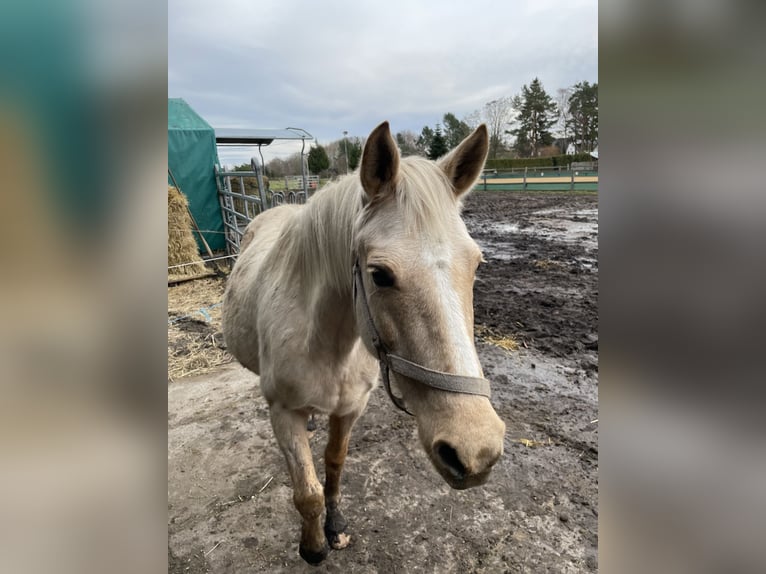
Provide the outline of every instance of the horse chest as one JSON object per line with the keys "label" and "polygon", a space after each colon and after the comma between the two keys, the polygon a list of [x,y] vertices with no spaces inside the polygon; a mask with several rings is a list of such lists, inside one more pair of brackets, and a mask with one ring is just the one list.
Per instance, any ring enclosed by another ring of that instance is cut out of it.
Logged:
{"label": "horse chest", "polygon": [[354,345],[351,352],[342,357],[330,355],[305,354],[286,365],[286,370],[276,376],[281,380],[285,390],[289,389],[291,394],[299,398],[298,402],[322,412],[340,414],[357,410],[360,404],[366,403],[367,398],[377,381],[379,370],[377,363],[362,347],[361,343]]}

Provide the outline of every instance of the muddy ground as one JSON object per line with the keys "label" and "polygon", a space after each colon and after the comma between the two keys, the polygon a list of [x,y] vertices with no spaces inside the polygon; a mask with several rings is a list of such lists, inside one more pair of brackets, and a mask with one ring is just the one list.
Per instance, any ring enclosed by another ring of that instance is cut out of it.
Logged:
{"label": "muddy ground", "polygon": [[[414,421],[394,408],[380,387],[353,432],[343,482],[343,507],[353,541],[347,549],[332,552],[320,567],[309,567],[298,557],[299,516],[293,507],[289,478],[268,421],[268,414],[255,377],[235,364],[202,376],[175,380],[168,387],[168,487],[169,571],[173,573],[230,572],[493,572],[568,573],[597,571],[598,471],[597,198],[596,194],[477,192],[468,199],[464,215],[469,229],[484,251],[487,262],[481,266],[475,289],[475,318],[479,331],[519,341],[519,349],[511,352],[478,339],[477,347],[487,377],[493,382],[492,403],[507,425],[505,452],[486,485],[465,492],[452,491],[439,477],[418,445]],[[312,440],[318,474],[323,475],[321,456],[326,440],[327,420],[317,419],[319,427]]]}

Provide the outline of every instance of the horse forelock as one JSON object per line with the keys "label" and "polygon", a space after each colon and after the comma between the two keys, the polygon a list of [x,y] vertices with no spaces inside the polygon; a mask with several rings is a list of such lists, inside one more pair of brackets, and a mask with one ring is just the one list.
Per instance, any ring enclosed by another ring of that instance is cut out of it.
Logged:
{"label": "horse forelock", "polygon": [[[407,233],[416,234],[426,234],[434,239],[446,236],[454,232],[454,226],[459,210],[459,202],[448,177],[434,162],[420,157],[408,157],[401,160],[400,167],[393,193],[379,195],[367,204],[358,223],[358,228],[374,227],[376,223],[387,226],[396,223]],[[375,217],[387,206],[394,202],[396,206],[395,213],[382,222]],[[393,222],[390,217],[394,217],[399,221]]]}
{"label": "horse forelock", "polygon": [[[350,269],[357,249],[360,233],[375,235],[377,230],[385,230],[394,225],[407,234],[424,235],[436,240],[454,235],[456,222],[459,218],[459,201],[454,194],[451,182],[442,169],[430,160],[418,157],[402,158],[393,191],[370,200],[362,187],[357,173],[329,185],[314,196],[292,223],[283,243],[284,255],[291,260],[287,267],[303,276],[331,284],[344,291],[351,288]],[[384,209],[393,203],[396,209]],[[378,217],[385,210],[387,217]]]}

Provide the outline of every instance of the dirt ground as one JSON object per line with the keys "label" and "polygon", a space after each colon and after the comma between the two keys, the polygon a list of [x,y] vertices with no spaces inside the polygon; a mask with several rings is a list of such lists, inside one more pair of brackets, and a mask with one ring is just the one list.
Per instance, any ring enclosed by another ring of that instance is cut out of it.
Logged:
{"label": "dirt ground", "polygon": [[[486,485],[466,491],[453,491],[441,480],[418,445],[414,421],[393,407],[382,388],[374,390],[367,410],[353,431],[343,481],[343,508],[352,538],[349,548],[332,552],[322,566],[310,567],[298,556],[299,516],[293,507],[289,478],[269,424],[267,411],[255,377],[234,363],[201,376],[173,380],[168,387],[168,485],[169,573],[230,572],[457,572],[569,573],[597,571],[598,513],[598,329],[597,198],[596,194],[477,192],[468,199],[464,213],[469,230],[484,250],[487,262],[481,266],[475,289],[477,349],[493,389],[492,403],[507,425],[504,454]],[[323,476],[322,454],[327,435],[327,419],[317,418],[318,428],[312,440],[318,475]],[[511,352],[486,340],[517,340],[519,348]],[[214,331],[211,340],[221,342]]]}

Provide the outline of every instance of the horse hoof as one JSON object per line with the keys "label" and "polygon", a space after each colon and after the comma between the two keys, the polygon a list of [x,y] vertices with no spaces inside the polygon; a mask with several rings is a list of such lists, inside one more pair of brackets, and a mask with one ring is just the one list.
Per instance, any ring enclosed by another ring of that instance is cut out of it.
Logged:
{"label": "horse hoof", "polygon": [[327,508],[327,512],[324,531],[328,542],[332,548],[337,550],[345,548],[349,545],[351,538],[345,531],[347,527],[347,523],[337,507]]}
{"label": "horse hoof", "polygon": [[305,546],[299,545],[299,554],[308,564],[316,566],[326,559],[329,553],[329,548],[326,544],[320,551],[314,551],[304,547]]}
{"label": "horse hoof", "polygon": [[338,550],[346,548],[349,544],[351,540],[351,536],[347,534],[342,532],[333,534],[329,541],[330,545],[334,550]]}

